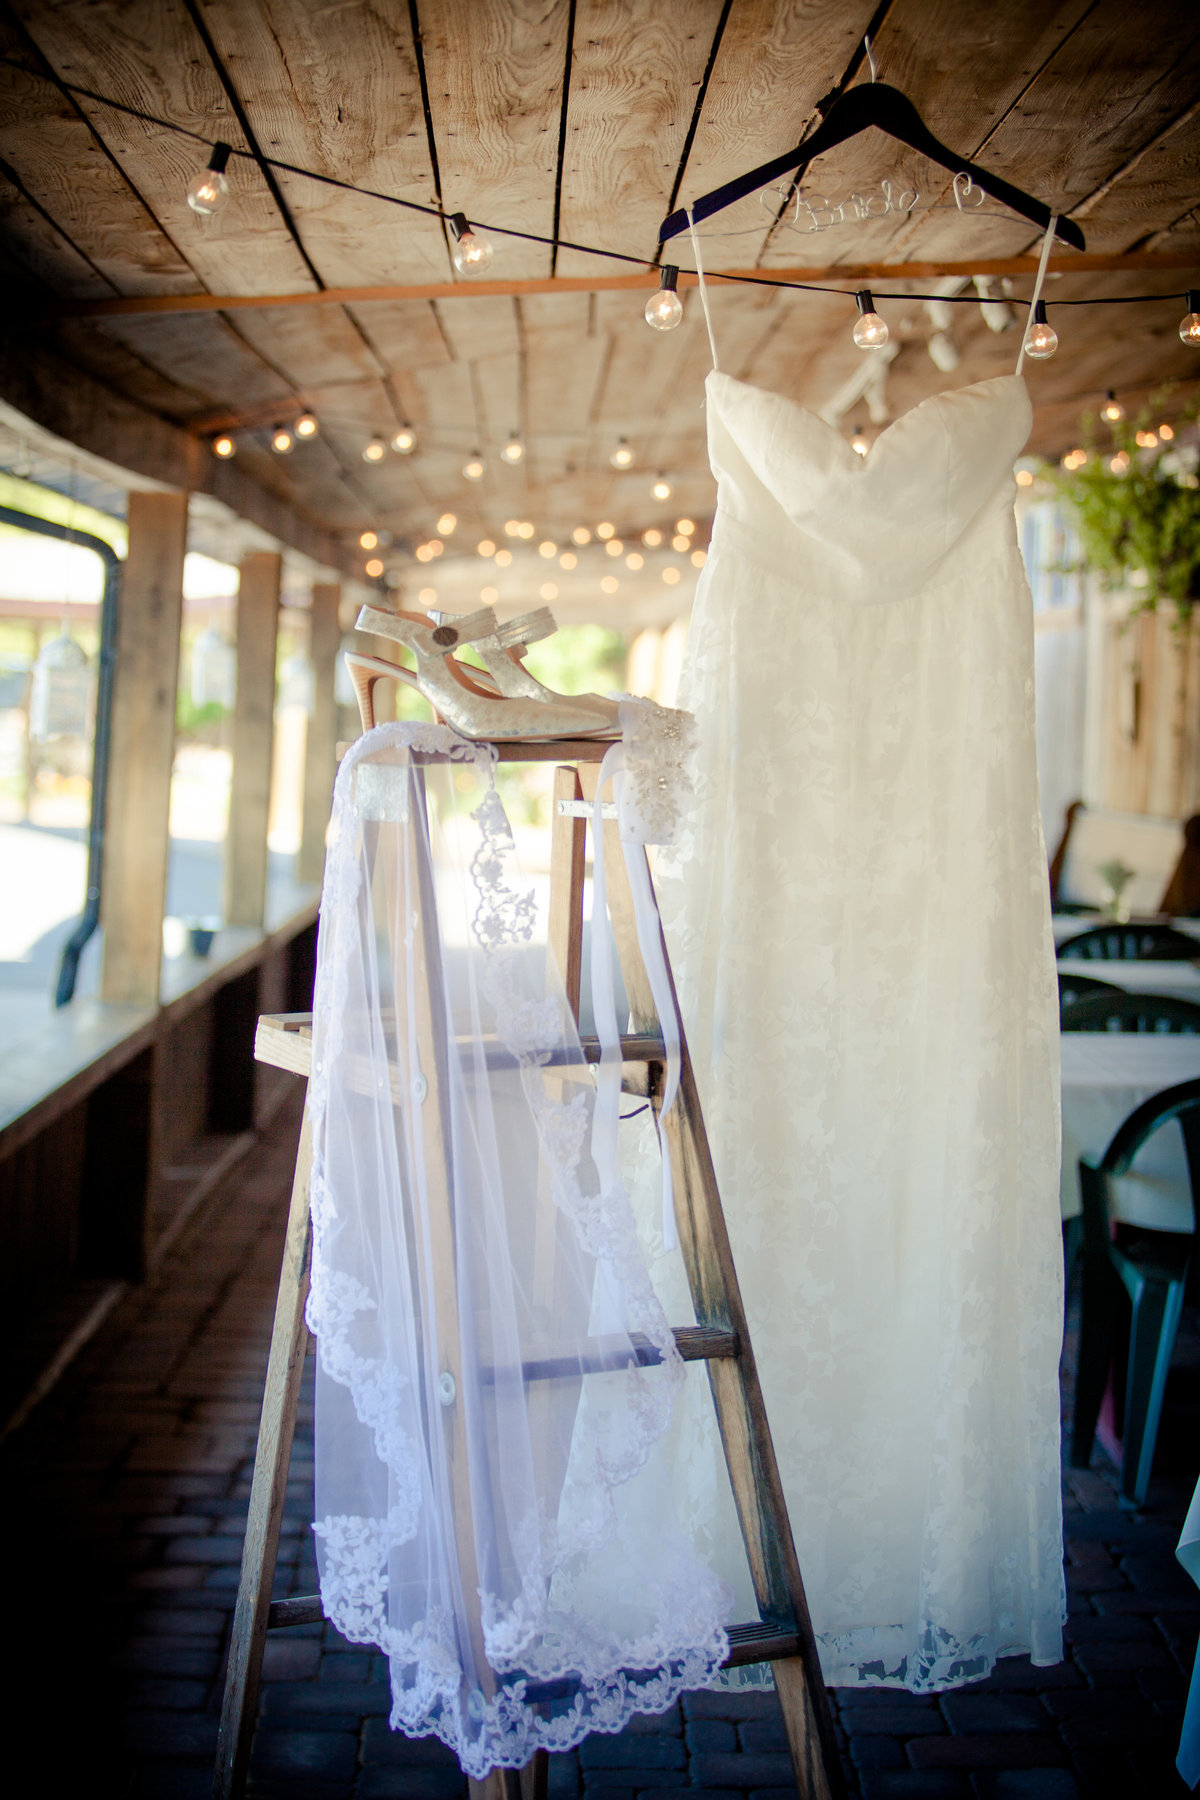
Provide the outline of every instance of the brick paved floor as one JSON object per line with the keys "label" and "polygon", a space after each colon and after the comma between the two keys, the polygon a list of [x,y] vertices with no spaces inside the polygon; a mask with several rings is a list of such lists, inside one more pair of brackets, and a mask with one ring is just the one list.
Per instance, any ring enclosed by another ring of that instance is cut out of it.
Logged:
{"label": "brick paved floor", "polygon": [[[50,1399],[0,1451],[11,1672],[6,1679],[9,1747],[28,1741],[38,1761],[38,1795],[122,1796],[122,1800],[198,1800],[209,1792],[224,1651],[234,1596],[297,1124],[295,1106],[274,1127],[249,1167],[218,1190],[150,1288],[128,1298]],[[933,1700],[883,1690],[834,1694],[851,1794],[866,1800],[1075,1800],[1079,1796],[1185,1796],[1172,1764],[1200,1617],[1200,1596],[1172,1557],[1200,1455],[1175,1446],[1200,1443],[1200,1330],[1189,1312],[1151,1506],[1139,1517],[1120,1512],[1108,1463],[1065,1477],[1070,1612],[1068,1660],[1038,1671],[1022,1659],[1005,1660],[989,1680]],[[411,1741],[388,1730],[384,1660],[319,1625],[275,1634],[269,1642],[250,1789],[261,1800],[459,1800],[466,1788],[455,1762],[434,1740]],[[663,1800],[677,1792],[702,1800],[791,1800],[790,1767],[774,1697],[694,1695],[661,1719],[635,1721],[619,1738],[596,1737],[550,1766],[552,1800]],[[276,1594],[315,1591],[310,1521],[311,1458],[306,1411],[293,1455]]]}

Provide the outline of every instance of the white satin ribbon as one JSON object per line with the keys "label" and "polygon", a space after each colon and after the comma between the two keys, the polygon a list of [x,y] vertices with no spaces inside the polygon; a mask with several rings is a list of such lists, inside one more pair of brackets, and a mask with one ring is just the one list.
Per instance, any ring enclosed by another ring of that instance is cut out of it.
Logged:
{"label": "white satin ribbon", "polygon": [[[619,1128],[622,1060],[615,997],[613,933],[608,909],[605,883],[602,796],[607,783],[612,780],[620,819],[625,751],[620,742],[608,749],[600,768],[593,808],[593,898],[590,966],[594,1017],[600,1050],[591,1148],[603,1188],[618,1181],[617,1137]],[[665,1050],[664,1088],[657,1122],[662,1162],[662,1229],[665,1249],[672,1251],[678,1247],[671,1164],[663,1123],[678,1093],[681,1070],[681,1045],[679,1023],[665,957],[660,919],[642,844],[621,832],[621,841],[633,899],[636,934],[658,1016]]]}

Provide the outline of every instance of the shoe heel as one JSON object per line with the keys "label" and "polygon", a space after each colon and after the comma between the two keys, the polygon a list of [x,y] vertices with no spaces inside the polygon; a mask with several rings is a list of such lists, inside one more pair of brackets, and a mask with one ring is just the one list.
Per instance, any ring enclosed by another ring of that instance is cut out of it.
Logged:
{"label": "shoe heel", "polygon": [[346,663],[353,687],[360,716],[361,729],[364,733],[374,728],[373,692],[376,683],[381,677],[381,673],[355,658],[347,656]]}

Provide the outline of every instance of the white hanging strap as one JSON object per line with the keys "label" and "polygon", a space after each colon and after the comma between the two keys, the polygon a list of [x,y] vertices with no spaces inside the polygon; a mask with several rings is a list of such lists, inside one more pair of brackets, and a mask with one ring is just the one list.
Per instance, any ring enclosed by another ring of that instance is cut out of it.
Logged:
{"label": "white hanging strap", "polygon": [[[613,935],[607,907],[604,861],[602,794],[610,777],[615,789],[622,778],[625,759],[624,745],[617,743],[606,752],[600,771],[593,806],[593,896],[591,946],[592,1003],[600,1052],[592,1135],[592,1153],[603,1190],[614,1186],[619,1178],[617,1153],[622,1063],[615,999]],[[659,1018],[665,1053],[664,1088],[657,1121],[662,1163],[662,1232],[666,1251],[678,1249],[671,1162],[663,1124],[678,1092],[681,1068],[681,1045],[674,999],[664,957],[660,922],[641,844],[621,840],[634,903],[636,933]]]}
{"label": "white hanging strap", "polygon": [[719,372],[719,362],[706,287],[699,239],[696,231],[693,210],[688,208],[689,229],[695,261],[700,297],[711,349],[713,370]]}
{"label": "white hanging strap", "polygon": [[1025,357],[1025,343],[1028,333],[1041,292],[1059,220],[1056,214],[1050,220],[1043,244],[1028,313],[1026,331],[1022,335],[1021,347],[1015,371],[1017,375],[1021,374]]}

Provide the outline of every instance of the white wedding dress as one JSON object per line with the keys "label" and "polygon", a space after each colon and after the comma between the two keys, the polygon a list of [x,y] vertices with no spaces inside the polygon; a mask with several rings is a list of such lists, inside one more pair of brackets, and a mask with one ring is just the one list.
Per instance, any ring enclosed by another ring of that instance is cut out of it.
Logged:
{"label": "white wedding dress", "polygon": [[[1012,465],[1030,430],[1030,404],[1019,376],[987,380],[925,402],[888,428],[863,460],[829,424],[790,401],[714,371],[707,380],[710,453],[720,492],[711,553],[699,584],[679,702],[698,716],[700,751],[691,827],[656,869],[660,900],[806,1587],[828,1682],[933,1690],[984,1677],[998,1657],[1027,1651],[1039,1665],[1060,1660],[1063,1604],[1057,1367],[1062,1329],[1056,987],[1034,753],[1031,603],[1014,530]],[[719,1571],[740,1585],[736,1617],[754,1616],[707,1395],[693,1387],[674,1427],[692,1498],[691,1532]],[[686,1317],[686,1285],[665,1252],[652,1271],[671,1317]]]}

